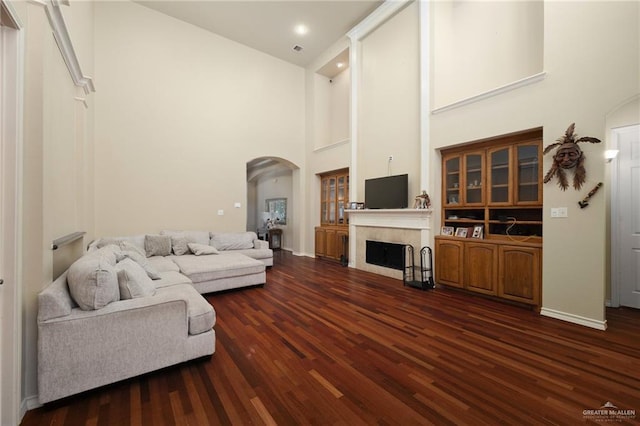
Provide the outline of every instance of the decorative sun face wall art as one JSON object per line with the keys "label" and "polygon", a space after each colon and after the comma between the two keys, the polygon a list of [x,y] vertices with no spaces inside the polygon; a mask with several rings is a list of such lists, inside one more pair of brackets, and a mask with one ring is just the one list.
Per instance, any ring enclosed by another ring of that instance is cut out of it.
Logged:
{"label": "decorative sun face wall art", "polygon": [[551,167],[544,178],[544,183],[548,182],[556,175],[558,179],[558,184],[563,191],[567,189],[569,185],[565,170],[569,170],[575,168],[573,180],[573,185],[574,189],[579,190],[585,182],[586,176],[586,171],[584,167],[585,157],[578,144],[582,142],[597,143],[602,142],[598,139],[593,137],[584,137],[578,138],[574,131],[576,123],[572,123],[567,129],[564,135],[555,142],[544,149],[544,155],[557,147],[557,149],[553,157],[553,162]]}

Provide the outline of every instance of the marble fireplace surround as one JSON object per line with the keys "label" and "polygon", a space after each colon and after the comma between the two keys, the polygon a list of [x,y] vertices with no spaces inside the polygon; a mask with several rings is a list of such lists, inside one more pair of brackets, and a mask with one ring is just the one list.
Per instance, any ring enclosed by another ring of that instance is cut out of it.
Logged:
{"label": "marble fireplace surround", "polygon": [[366,241],[371,240],[391,243],[410,244],[414,247],[415,252],[419,253],[421,247],[430,245],[431,233],[431,209],[366,209],[364,210],[346,210],[349,214],[350,254],[349,266],[358,269],[402,280],[402,271],[370,264],[365,262],[366,246]]}

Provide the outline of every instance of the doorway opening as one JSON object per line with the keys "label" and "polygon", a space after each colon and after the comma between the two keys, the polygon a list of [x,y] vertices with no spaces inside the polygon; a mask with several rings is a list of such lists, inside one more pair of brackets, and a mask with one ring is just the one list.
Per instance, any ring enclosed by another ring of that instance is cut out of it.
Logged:
{"label": "doorway opening", "polygon": [[624,306],[640,309],[640,134],[640,125],[634,125],[613,129],[611,149],[618,150],[618,156],[612,160],[611,182],[611,306],[615,307]]}
{"label": "doorway opening", "polygon": [[291,251],[295,251],[297,244],[297,225],[300,214],[298,204],[296,187],[299,188],[299,168],[293,163],[280,157],[260,157],[247,162],[247,220],[246,229],[257,233],[259,238],[266,239],[268,228],[275,227],[282,231],[282,247]]}

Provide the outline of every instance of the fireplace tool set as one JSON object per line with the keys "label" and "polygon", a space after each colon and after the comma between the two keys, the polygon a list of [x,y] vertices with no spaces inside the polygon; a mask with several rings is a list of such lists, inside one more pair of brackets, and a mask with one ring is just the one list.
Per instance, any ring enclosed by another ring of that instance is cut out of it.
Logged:
{"label": "fireplace tool set", "polygon": [[416,265],[414,259],[414,249],[412,245],[407,244],[403,253],[404,257],[403,262],[404,266],[403,275],[403,285],[417,288],[422,290],[426,290],[435,288],[433,274],[432,251],[430,247],[426,246],[421,248],[420,253],[419,265]]}

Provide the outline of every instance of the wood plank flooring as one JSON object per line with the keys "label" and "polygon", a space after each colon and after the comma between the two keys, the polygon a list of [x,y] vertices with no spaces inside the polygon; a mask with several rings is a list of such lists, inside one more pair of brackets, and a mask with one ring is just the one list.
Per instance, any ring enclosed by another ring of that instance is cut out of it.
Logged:
{"label": "wood plank flooring", "polygon": [[[400,281],[281,251],[276,253],[275,266],[267,272],[266,286],[206,296],[218,314],[216,353],[210,358],[200,359],[55,402],[27,413],[21,425],[291,425],[298,424],[337,425],[454,425],[567,425],[616,421],[623,424],[640,424],[640,311],[629,309],[608,309],[607,314],[609,329],[603,332],[544,317],[521,308],[440,288],[426,292],[402,286]],[[584,410],[598,410],[609,401],[621,410],[636,410],[635,419],[627,412],[599,417]]]}

